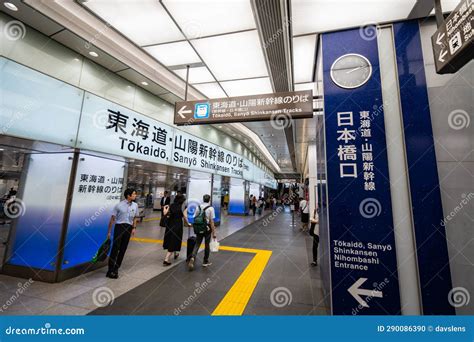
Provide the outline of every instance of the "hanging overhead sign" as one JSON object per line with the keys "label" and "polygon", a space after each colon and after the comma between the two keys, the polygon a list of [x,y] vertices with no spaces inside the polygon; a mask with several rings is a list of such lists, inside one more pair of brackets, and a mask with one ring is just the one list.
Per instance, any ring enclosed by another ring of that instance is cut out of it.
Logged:
{"label": "hanging overhead sign", "polygon": [[433,51],[437,74],[453,73],[457,71],[474,57],[473,40],[473,11],[474,7],[473,0],[462,0],[456,8],[442,24],[432,37]]}
{"label": "hanging overhead sign", "polygon": [[175,109],[174,124],[179,125],[190,125],[222,123],[256,121],[297,119],[313,117],[313,97],[311,89],[306,91],[286,92],[257,95],[193,101],[176,102]]}

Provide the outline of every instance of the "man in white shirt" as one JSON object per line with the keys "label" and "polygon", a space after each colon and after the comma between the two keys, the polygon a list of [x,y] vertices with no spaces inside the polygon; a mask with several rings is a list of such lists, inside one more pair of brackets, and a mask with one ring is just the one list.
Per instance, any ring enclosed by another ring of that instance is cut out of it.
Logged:
{"label": "man in white shirt", "polygon": [[309,202],[302,198],[300,198],[299,208],[300,208],[301,213],[302,231],[308,231],[309,215]]}
{"label": "man in white shirt", "polygon": [[[191,272],[194,268],[195,260],[201,244],[204,239],[205,242],[205,247],[204,256],[203,267],[208,267],[213,263],[209,262],[210,250],[210,244],[211,238],[216,239],[215,225],[214,223],[215,215],[215,211],[210,202],[210,195],[207,194],[203,196],[203,203],[200,205],[199,209],[195,210],[194,218],[194,228],[196,235],[196,243],[192,253],[192,255],[188,263],[188,268]],[[206,227],[202,232],[196,231],[196,218],[201,215],[203,215],[206,222]]]}

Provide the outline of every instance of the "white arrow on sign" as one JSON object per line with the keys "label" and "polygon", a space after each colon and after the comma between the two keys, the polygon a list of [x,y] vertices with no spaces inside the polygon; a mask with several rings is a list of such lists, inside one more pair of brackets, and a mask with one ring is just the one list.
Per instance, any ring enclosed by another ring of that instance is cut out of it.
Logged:
{"label": "white arrow on sign", "polygon": [[439,61],[443,63],[445,62],[444,56],[445,57],[447,55],[448,51],[441,50],[440,54],[438,58]]}
{"label": "white arrow on sign", "polygon": [[440,32],[439,32],[436,40],[436,44],[438,45],[442,45],[441,39],[445,36],[445,33],[440,34],[442,33]]}
{"label": "white arrow on sign", "polygon": [[359,303],[361,305],[364,307],[369,307],[369,306],[366,301],[365,301],[359,296],[363,295],[366,296],[382,298],[383,297],[383,293],[381,291],[362,289],[359,287],[368,279],[366,278],[359,278],[348,290],[348,291]]}
{"label": "white arrow on sign", "polygon": [[192,110],[184,110],[186,109],[186,105],[185,105],[178,110],[178,115],[180,115],[182,119],[186,119],[185,118],[184,114],[188,114],[192,113]]}

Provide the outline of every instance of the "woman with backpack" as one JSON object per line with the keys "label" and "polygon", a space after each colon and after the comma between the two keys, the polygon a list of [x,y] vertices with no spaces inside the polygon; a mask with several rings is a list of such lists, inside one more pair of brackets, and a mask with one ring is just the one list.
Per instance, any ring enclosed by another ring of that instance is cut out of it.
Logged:
{"label": "woman with backpack", "polygon": [[183,219],[187,226],[191,226],[187,219],[186,210],[183,211],[182,205],[185,201],[185,196],[181,194],[178,194],[171,205],[166,205],[163,209],[163,215],[166,219],[163,247],[167,251],[163,265],[167,266],[171,265],[170,258],[174,252],[174,259],[178,258],[182,243],[183,233]]}

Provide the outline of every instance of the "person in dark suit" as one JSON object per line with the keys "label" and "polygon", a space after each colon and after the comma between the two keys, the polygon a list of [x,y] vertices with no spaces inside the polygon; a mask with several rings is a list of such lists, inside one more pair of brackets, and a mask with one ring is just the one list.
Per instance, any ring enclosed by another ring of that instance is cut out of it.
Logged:
{"label": "person in dark suit", "polygon": [[164,195],[161,199],[160,202],[161,211],[163,212],[163,208],[170,205],[170,201],[169,192],[165,190]]}

